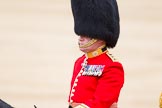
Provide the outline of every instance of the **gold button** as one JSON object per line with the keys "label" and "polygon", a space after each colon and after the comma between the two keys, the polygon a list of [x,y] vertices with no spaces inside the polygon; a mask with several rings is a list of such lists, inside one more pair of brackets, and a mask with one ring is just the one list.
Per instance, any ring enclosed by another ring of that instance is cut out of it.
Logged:
{"label": "gold button", "polygon": [[77,86],[77,83],[74,83],[74,86]]}
{"label": "gold button", "polygon": [[75,89],[72,89],[72,92],[75,92]]}

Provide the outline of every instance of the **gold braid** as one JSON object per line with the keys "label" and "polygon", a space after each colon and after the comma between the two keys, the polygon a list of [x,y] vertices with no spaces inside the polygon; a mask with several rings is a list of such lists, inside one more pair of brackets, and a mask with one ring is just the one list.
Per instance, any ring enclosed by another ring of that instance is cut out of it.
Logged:
{"label": "gold braid", "polygon": [[79,47],[81,48],[85,48],[90,46],[96,42],[98,40],[96,39],[92,39],[84,45],[80,45]]}

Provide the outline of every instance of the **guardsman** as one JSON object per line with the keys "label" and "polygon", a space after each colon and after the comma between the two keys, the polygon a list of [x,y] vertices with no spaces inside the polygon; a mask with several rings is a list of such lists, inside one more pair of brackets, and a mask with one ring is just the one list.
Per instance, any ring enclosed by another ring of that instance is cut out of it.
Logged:
{"label": "guardsman", "polygon": [[69,108],[117,108],[117,104],[121,89],[124,83],[124,72],[122,64],[113,57],[108,50],[110,48],[114,48],[118,40],[120,28],[119,25],[119,17],[118,8],[116,0],[71,0],[72,11],[74,18],[75,29],[75,33],[79,36],[78,42],[79,48],[84,54],[76,60],[74,66],[73,75],[71,81],[71,85],[69,97],[68,101],[69,103]]}

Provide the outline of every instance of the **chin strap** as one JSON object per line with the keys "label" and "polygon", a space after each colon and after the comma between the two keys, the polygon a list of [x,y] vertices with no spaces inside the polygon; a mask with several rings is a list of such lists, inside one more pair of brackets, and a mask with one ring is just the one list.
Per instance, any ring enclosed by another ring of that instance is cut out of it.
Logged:
{"label": "chin strap", "polygon": [[79,45],[80,48],[85,48],[90,46],[96,42],[98,40],[96,39],[91,39],[90,41],[83,45]]}

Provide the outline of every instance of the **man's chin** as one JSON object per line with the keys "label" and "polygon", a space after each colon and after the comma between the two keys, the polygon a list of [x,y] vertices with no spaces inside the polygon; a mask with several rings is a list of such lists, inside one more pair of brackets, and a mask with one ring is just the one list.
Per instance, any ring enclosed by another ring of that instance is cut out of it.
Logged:
{"label": "man's chin", "polygon": [[89,51],[85,48],[79,48],[80,50],[81,51],[85,53],[87,53]]}

